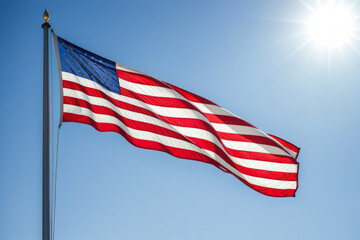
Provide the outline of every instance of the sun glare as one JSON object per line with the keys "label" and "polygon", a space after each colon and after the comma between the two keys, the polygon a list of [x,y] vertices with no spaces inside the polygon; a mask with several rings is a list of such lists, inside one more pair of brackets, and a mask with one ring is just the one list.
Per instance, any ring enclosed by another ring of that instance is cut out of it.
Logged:
{"label": "sun glare", "polygon": [[295,19],[278,20],[287,23],[298,24],[302,26],[300,31],[285,39],[281,43],[291,39],[301,37],[302,41],[299,46],[294,49],[286,58],[281,65],[286,62],[300,51],[306,48],[309,48],[308,57],[309,57],[314,53],[315,49],[321,50],[316,53],[318,57],[321,52],[325,53],[328,60],[328,66],[330,66],[333,58],[341,56],[340,60],[347,53],[344,51],[350,49],[357,54],[360,55],[360,49],[358,49],[360,38],[360,33],[359,23],[360,19],[359,10],[360,0],[299,0],[300,4],[307,9],[306,13],[301,18]]}
{"label": "sun glare", "polygon": [[310,18],[308,22],[308,32],[312,40],[316,41],[317,44],[325,45],[329,47],[339,47],[345,43],[349,43],[352,38],[353,38],[355,29],[354,18],[349,10],[343,6],[339,4],[329,4],[324,6],[320,6],[318,9],[314,9]]}

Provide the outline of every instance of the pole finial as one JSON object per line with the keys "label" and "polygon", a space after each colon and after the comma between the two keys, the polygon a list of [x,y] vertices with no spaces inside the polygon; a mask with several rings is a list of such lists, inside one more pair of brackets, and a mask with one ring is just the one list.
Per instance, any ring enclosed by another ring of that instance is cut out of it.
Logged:
{"label": "pole finial", "polygon": [[46,8],[45,11],[43,15],[43,19],[47,22],[50,18],[50,15],[48,11],[47,10]]}

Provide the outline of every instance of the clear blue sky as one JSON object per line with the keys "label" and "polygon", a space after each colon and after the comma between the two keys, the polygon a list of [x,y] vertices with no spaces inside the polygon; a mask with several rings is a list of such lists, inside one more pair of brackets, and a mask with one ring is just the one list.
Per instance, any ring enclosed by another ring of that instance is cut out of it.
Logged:
{"label": "clear blue sky", "polygon": [[[176,158],[165,153],[135,148],[116,133],[100,133],[87,125],[65,122],[60,135],[56,227],[56,239],[77,240],[154,239],[158,240],[241,239],[358,239],[360,235],[360,176],[359,141],[360,129],[360,56],[348,47],[333,53],[330,62],[326,50],[308,45],[296,51],[307,38],[300,34],[304,29],[303,25],[285,21],[306,19],[310,13],[298,0],[249,1],[69,1],[33,1],[3,0],[0,4],[0,67],[0,240],[37,240],[41,238],[42,116],[42,15],[45,8],[49,9],[51,16],[50,22],[58,35],[93,52],[208,98],[231,111],[265,131],[283,138],[301,147],[299,185],[296,198],[271,198],[255,192],[233,177],[210,165]],[[58,120],[58,76],[55,58],[53,54],[54,122]],[[360,14],[360,4],[355,4],[353,10]],[[359,41],[353,44],[360,50]]]}

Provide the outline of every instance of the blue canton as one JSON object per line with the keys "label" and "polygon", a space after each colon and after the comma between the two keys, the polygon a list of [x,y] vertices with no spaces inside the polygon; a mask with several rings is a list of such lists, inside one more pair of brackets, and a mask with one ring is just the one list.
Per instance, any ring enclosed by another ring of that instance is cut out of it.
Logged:
{"label": "blue canton", "polygon": [[102,86],[108,90],[118,94],[120,94],[120,87],[116,71],[116,67],[115,62],[106,59],[86,50],[75,45],[59,37],[58,38],[58,42],[59,52],[61,63],[61,67],[62,71],[71,73],[84,78],[94,81]]}

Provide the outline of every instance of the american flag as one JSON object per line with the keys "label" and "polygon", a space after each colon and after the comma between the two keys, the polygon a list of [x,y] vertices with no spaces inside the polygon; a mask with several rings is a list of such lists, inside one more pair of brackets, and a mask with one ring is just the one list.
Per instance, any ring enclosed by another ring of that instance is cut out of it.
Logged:
{"label": "american flag", "polygon": [[180,88],[114,62],[88,51],[54,35],[62,90],[62,122],[75,122],[89,124],[99,131],[110,131],[119,133],[128,141],[137,147],[162,151],[179,158],[195,160],[212,164],[223,171],[231,174],[253,189],[263,194],[278,197],[285,197],[294,196],[298,186],[298,164],[296,160],[300,149],[283,139],[267,134],[229,111],[204,98]]}

